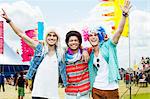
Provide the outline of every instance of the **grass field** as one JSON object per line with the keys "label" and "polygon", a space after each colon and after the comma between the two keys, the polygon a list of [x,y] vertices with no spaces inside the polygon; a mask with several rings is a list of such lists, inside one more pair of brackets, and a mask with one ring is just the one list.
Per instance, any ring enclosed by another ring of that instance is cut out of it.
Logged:
{"label": "grass field", "polygon": [[[132,99],[150,99],[150,93],[140,93],[142,94],[132,95]],[[130,96],[128,95],[123,98],[124,99],[130,99]]]}
{"label": "grass field", "polygon": [[[132,95],[132,99],[150,99],[150,85],[149,83],[148,87],[139,87],[134,85],[131,87],[132,91],[131,89]],[[17,99],[17,91],[16,91],[14,86],[6,85],[5,86],[5,90],[7,91],[3,92],[2,93],[2,88],[0,94],[0,99]],[[129,91],[128,89],[123,81],[120,81],[119,86],[119,91],[120,99],[130,99],[129,95]],[[31,94],[28,89],[25,91],[25,95],[24,99],[31,99]],[[59,88],[59,94],[61,98],[59,99],[64,99],[64,88]]]}

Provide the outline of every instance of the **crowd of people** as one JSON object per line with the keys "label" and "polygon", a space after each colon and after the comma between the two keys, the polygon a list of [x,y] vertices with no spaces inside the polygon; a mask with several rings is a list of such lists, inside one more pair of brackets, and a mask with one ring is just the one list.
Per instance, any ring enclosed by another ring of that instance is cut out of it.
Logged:
{"label": "crowd of people", "polygon": [[135,72],[133,73],[126,73],[124,77],[124,80],[126,84],[126,88],[127,86],[128,88],[131,81],[131,84],[135,84],[135,86],[141,86],[145,87],[143,86],[148,87],[148,83],[150,83],[150,75],[148,73],[142,72]]}
{"label": "crowd of people", "polygon": [[[148,57],[141,57],[141,60],[139,60],[138,68],[137,66],[135,70],[130,68],[129,68],[126,70],[122,68],[119,70],[120,76],[121,74],[121,79],[125,81],[123,82],[125,82],[127,87],[129,86],[131,80],[131,84],[135,84],[135,86],[139,86],[137,85],[141,86],[146,86],[147,88],[148,84],[149,82],[150,84],[150,58]],[[145,82],[145,85],[144,84]]]}
{"label": "crowd of people", "polygon": [[[122,17],[119,25],[113,37],[109,38],[101,26],[100,30],[94,29],[90,29],[87,34],[88,40],[92,47],[90,48],[82,48],[82,37],[81,33],[75,30],[71,30],[66,33],[65,43],[66,41],[67,48],[63,51],[60,44],[60,38],[56,29],[48,29],[45,37],[45,41],[41,42],[35,41],[27,36],[19,27],[18,28],[3,9],[3,14],[1,15],[6,21],[17,35],[21,38],[31,47],[35,50],[34,55],[30,63],[30,67],[26,75],[26,80],[33,80],[32,99],[60,99],[58,92],[58,83],[59,77],[62,79],[63,85],[65,88],[65,99],[90,99],[91,96],[94,99],[119,99],[119,94],[118,90],[120,77],[119,70],[117,54],[117,49],[116,47],[122,34],[128,13],[131,7],[129,0],[125,0],[124,6],[121,6],[122,13]],[[23,77],[23,73],[20,73],[20,77],[17,77],[16,81],[16,90],[18,88],[18,99],[23,99],[24,93],[24,85],[26,81]]]}

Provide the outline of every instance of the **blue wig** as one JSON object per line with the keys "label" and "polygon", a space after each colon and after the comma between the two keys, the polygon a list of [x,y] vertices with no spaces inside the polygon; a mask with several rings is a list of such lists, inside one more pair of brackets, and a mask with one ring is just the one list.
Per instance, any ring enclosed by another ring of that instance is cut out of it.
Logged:
{"label": "blue wig", "polygon": [[106,33],[103,27],[99,26],[101,27],[98,27],[97,32],[99,39],[100,42],[104,41],[104,36],[105,38]]}

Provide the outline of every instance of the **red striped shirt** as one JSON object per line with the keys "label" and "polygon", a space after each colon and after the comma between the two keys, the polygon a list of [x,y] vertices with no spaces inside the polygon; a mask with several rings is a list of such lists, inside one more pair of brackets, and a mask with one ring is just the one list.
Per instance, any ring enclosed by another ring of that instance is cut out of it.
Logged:
{"label": "red striped shirt", "polygon": [[65,89],[66,94],[73,95],[77,95],[77,94],[79,91],[81,95],[87,94],[89,92],[90,88],[89,74],[88,67],[88,63],[84,63],[80,61],[77,62],[73,64],[67,64],[66,67],[67,77],[67,81],[69,84]]}

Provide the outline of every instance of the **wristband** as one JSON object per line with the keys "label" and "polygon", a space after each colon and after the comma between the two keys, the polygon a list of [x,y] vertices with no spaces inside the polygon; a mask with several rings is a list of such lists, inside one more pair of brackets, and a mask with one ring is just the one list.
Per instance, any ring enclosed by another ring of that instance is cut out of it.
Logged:
{"label": "wristband", "polygon": [[9,23],[12,21],[9,19],[7,19],[6,22]]}
{"label": "wristband", "polygon": [[128,17],[128,13],[125,13],[123,10],[122,14],[124,17]]}

